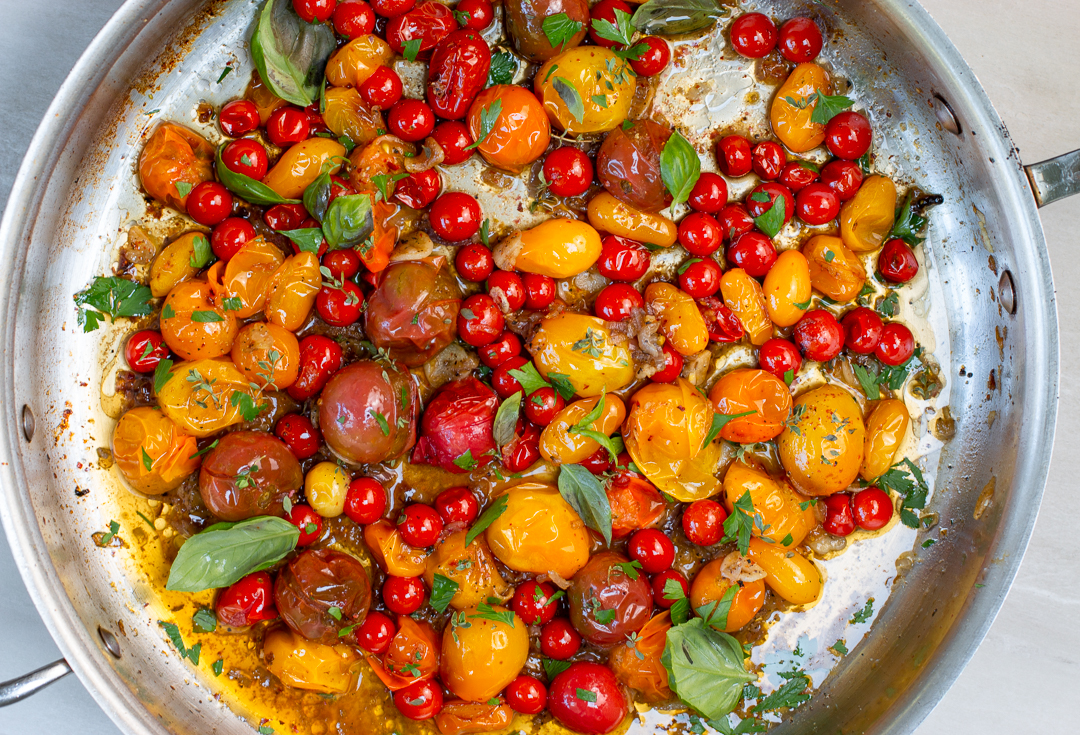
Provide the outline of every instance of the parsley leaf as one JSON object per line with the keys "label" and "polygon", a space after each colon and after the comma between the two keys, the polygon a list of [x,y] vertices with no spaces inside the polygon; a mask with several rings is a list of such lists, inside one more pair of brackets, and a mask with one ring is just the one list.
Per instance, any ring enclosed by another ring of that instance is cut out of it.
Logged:
{"label": "parsley leaf", "polygon": [[550,45],[554,48],[558,49],[565,46],[573,41],[574,37],[584,29],[583,23],[570,18],[567,13],[563,12],[546,17],[542,23],[542,29]]}
{"label": "parsley leaf", "polygon": [[671,620],[673,625],[679,625],[686,622],[689,617],[690,604],[683,586],[675,579],[666,579],[663,590],[663,598],[666,600],[673,600],[674,602],[670,609]]}
{"label": "parsley leaf", "polygon": [[206,608],[200,608],[193,616],[192,621],[195,629],[202,632],[208,633],[216,631],[218,622],[215,614],[213,610]]}
{"label": "parsley leaf", "polygon": [[926,228],[929,220],[921,213],[925,208],[942,203],[944,198],[939,195],[929,195],[915,202],[915,191],[909,191],[896,213],[894,225],[886,236],[885,241],[895,238],[899,238],[909,245],[913,247],[923,242],[925,238],[920,235]]}
{"label": "parsley leaf", "polygon": [[784,684],[765,698],[754,707],[752,711],[756,713],[772,710],[795,707],[809,700],[811,696],[805,692],[811,685],[811,680],[802,672],[793,671],[781,674],[786,680]]}
{"label": "parsley leaf", "polygon": [[497,611],[489,602],[482,602],[477,607],[477,612],[469,617],[471,619],[484,619],[502,623],[511,627],[515,627],[515,612],[508,610]]}
{"label": "parsley leaf", "polygon": [[827,123],[834,117],[840,113],[851,108],[855,101],[845,96],[834,96],[824,95],[819,91],[811,98],[811,102],[816,99],[811,117],[811,122],[823,125]]}
{"label": "parsley leaf", "polygon": [[713,442],[726,424],[733,420],[755,414],[755,410],[733,415],[717,413],[714,413],[711,427],[702,445],[701,449],[703,449]]}
{"label": "parsley leaf", "polygon": [[149,315],[151,310],[149,302],[152,297],[151,288],[127,279],[118,277],[97,277],[88,288],[75,295],[75,302],[78,307],[78,323],[86,333],[96,330],[103,318],[108,317],[112,322],[121,317],[132,317]]}
{"label": "parsley leaf", "polygon": [[519,369],[510,370],[509,374],[520,383],[526,395],[531,395],[542,388],[552,386],[539,373],[533,363],[529,362],[524,365]]}
{"label": "parsley leaf", "polygon": [[571,661],[557,660],[544,657],[542,660],[542,665],[549,682],[555,678],[559,674],[568,669],[571,665]]}
{"label": "parsley leaf", "polygon": [[763,522],[760,515],[755,509],[749,492],[747,490],[733,505],[733,510],[730,516],[725,520],[723,525],[725,533],[722,543],[735,542],[741,555],[746,556],[748,552],[749,544],[753,529],[756,525],[762,533],[768,526],[762,526]]}
{"label": "parsley leaf", "polygon": [[877,485],[887,492],[895,492],[903,497],[900,512],[901,521],[910,528],[918,528],[918,517],[914,511],[924,509],[926,505],[929,487],[920,469],[908,458],[894,465],[884,474],[876,480]]}
{"label": "parsley leaf", "polygon": [[616,19],[614,23],[608,20],[600,18],[594,18],[591,24],[593,29],[598,37],[627,47],[631,45],[633,36],[635,31],[631,23],[631,14],[616,8],[614,12]]}
{"label": "parsley leaf", "polygon": [[514,55],[508,52],[498,51],[492,55],[491,64],[487,84],[488,86],[499,85],[508,85],[513,83],[513,79],[518,69],[518,62]]}
{"label": "parsley leaf", "polygon": [[856,612],[850,620],[849,624],[860,624],[868,622],[872,616],[873,610],[874,599],[872,597],[868,599],[863,608]]}
{"label": "parsley leaf", "polygon": [[576,688],[575,696],[578,700],[592,703],[597,701],[597,697],[596,693],[590,690],[580,688]]}
{"label": "parsley leaf", "polygon": [[466,471],[471,471],[477,467],[477,462],[472,453],[470,448],[462,455],[456,458],[453,462],[456,466]]}
{"label": "parsley leaf", "polygon": [[195,236],[192,242],[193,253],[189,260],[189,266],[200,269],[204,267],[209,263],[213,256],[209,240],[201,233]]}

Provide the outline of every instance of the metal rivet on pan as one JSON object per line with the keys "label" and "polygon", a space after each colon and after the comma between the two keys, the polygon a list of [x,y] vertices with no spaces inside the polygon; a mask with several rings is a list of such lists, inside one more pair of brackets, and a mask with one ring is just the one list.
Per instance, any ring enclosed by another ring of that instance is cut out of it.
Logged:
{"label": "metal rivet on pan", "polygon": [[24,404],[22,408],[22,428],[25,439],[29,442],[32,441],[35,431],[35,418],[29,406]]}
{"label": "metal rivet on pan", "polygon": [[935,104],[934,104],[937,117],[945,129],[957,135],[961,134],[963,130],[961,123],[949,103],[941,96],[941,95],[934,93]]}
{"label": "metal rivet on pan", "polygon": [[1015,314],[1017,307],[1015,290],[1013,277],[1010,271],[1006,269],[1002,274],[999,281],[999,300],[1003,308],[1011,314]]}
{"label": "metal rivet on pan", "polygon": [[119,659],[121,655],[119,643],[113,633],[99,626],[97,630],[100,638],[107,651],[115,658]]}

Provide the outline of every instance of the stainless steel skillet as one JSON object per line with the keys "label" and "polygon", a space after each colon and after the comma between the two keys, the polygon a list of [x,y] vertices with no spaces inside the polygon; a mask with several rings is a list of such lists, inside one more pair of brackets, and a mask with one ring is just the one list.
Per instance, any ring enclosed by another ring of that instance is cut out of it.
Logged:
{"label": "stainless steel skillet", "polygon": [[[956,677],[986,632],[1014,576],[1035,519],[1051,449],[1057,390],[1057,328],[1049,266],[1029,183],[1005,131],[968,68],[932,20],[917,5],[893,2],[776,4],[776,15],[817,14],[843,34],[830,40],[830,60],[844,68],[881,123],[888,149],[923,187],[945,195],[947,204],[932,215],[932,275],[940,285],[949,319],[951,403],[958,434],[941,457],[933,510],[949,530],[948,542],[914,550],[917,561],[899,582],[871,632],[810,704],[781,729],[910,732]],[[97,38],[65,84],[31,146],[0,229],[4,357],[0,370],[5,433],[0,467],[4,493],[0,512],[26,583],[68,661],[121,728],[131,732],[247,731],[223,706],[212,703],[183,663],[168,655],[143,604],[149,594],[125,560],[94,548],[89,534],[106,527],[112,511],[97,506],[107,492],[91,467],[108,436],[97,389],[104,371],[97,343],[75,332],[70,296],[105,269],[124,216],[119,205],[132,173],[131,153],[157,104],[144,99],[173,100],[180,89],[219,102],[226,97],[212,85],[222,68],[221,46],[239,46],[253,4],[174,2],[127,3]],[[1067,174],[1053,187],[1047,172],[1071,172],[1074,188],[1080,157],[1031,171],[1036,197],[1044,204],[1069,187]]]}

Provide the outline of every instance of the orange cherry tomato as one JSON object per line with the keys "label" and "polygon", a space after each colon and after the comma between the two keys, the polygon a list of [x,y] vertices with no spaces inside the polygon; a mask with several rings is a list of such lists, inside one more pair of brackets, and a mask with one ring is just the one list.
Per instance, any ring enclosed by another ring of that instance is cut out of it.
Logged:
{"label": "orange cherry tomato", "polygon": [[790,391],[786,384],[768,371],[751,369],[737,369],[726,374],[713,386],[709,396],[717,413],[733,416],[751,411],[752,415],[730,421],[720,430],[720,436],[729,441],[744,444],[769,441],[780,434],[791,411],[792,399]]}
{"label": "orange cherry tomato", "polygon": [[846,489],[858,476],[863,459],[865,428],[860,408],[849,392],[835,385],[830,384],[802,394],[795,400],[792,419],[777,441],[781,462],[792,484],[804,494],[816,496],[829,495]]}
{"label": "orange cherry tomato", "polygon": [[478,608],[468,608],[456,614],[443,638],[440,670],[442,682],[449,690],[462,699],[475,702],[486,702],[496,696],[518,675],[525,664],[529,653],[529,629],[517,614],[499,606],[490,606],[493,611],[507,616],[508,620],[482,614]]}
{"label": "orange cherry tomato", "polygon": [[[213,179],[214,148],[198,134],[185,127],[171,123],[162,123],[148,140],[139,157],[139,174],[142,187],[155,199],[186,214],[187,197],[194,186]],[[177,184],[188,184],[182,193]]]}
{"label": "orange cherry tomato", "polygon": [[835,301],[842,302],[849,302],[857,297],[866,281],[866,273],[862,262],[854,253],[845,246],[841,238],[828,235],[818,235],[813,237],[803,245],[802,251],[808,262],[811,282],[814,288]]}
{"label": "orange cherry tomato", "polygon": [[787,327],[795,325],[807,311],[812,294],[812,288],[808,261],[802,253],[795,249],[782,252],[773,266],[766,275],[763,288],[767,313],[774,324],[780,327]]}
{"label": "orange cherry tomato", "polygon": [[[595,46],[578,46],[564,51],[541,66],[535,75],[534,90],[548,116],[556,127],[571,134],[610,132],[627,119],[635,96],[636,78],[628,62],[606,48]],[[582,106],[582,113],[580,117],[573,113],[559,90],[568,87],[576,90]]]}
{"label": "orange cherry tomato", "polygon": [[708,347],[709,335],[702,313],[693,298],[674,285],[655,281],[646,288],[644,295],[647,310],[659,319],[661,332],[679,354],[685,356],[695,355]]}
{"label": "orange cherry tomato", "polygon": [[272,323],[255,322],[241,328],[231,350],[232,361],[249,381],[264,389],[283,390],[292,385],[297,378],[299,369],[299,343],[295,336],[284,328]]}
{"label": "orange cherry tomato", "polygon": [[253,102],[258,110],[262,127],[266,125],[271,114],[278,109],[289,104],[286,100],[278,97],[263,82],[259,74],[255,73],[245,93],[245,98]]}
{"label": "orange cherry tomato", "polygon": [[348,87],[359,88],[379,67],[389,65],[394,55],[393,50],[386,41],[374,35],[363,35],[355,38],[337,50],[329,59],[326,65],[325,74],[329,83],[337,87]]}
{"label": "orange cherry tomato", "polygon": [[363,145],[377,138],[380,130],[386,130],[385,122],[380,108],[369,106],[355,89],[335,87],[328,87],[325,94],[325,108],[322,114],[325,124],[335,135],[347,137],[357,145]]}
{"label": "orange cherry tomato", "polygon": [[774,133],[788,149],[796,153],[804,153],[822,144],[825,139],[825,124],[812,122],[813,111],[817,104],[816,93],[831,95],[831,87],[829,75],[823,68],[813,63],[802,63],[797,66],[778,90],[770,108],[770,119]]}
{"label": "orange cherry tomato", "polygon": [[609,660],[609,664],[618,679],[624,684],[639,693],[646,702],[660,702],[670,699],[672,695],[668,680],[667,670],[661,660],[666,643],[666,632],[672,627],[669,612],[664,612],[653,616],[629,643],[616,647]]}
{"label": "orange cherry tomato", "polygon": [[798,552],[787,551],[782,548],[768,544],[757,538],[751,538],[749,545],[748,558],[759,566],[766,572],[765,583],[773,592],[786,601],[794,605],[806,605],[816,601],[819,597],[823,586],[822,574],[811,561]]}
{"label": "orange cherry tomato", "polygon": [[867,481],[873,481],[886,472],[891,466],[899,448],[906,436],[911,420],[904,402],[894,399],[886,399],[877,403],[866,422],[866,435],[864,443],[864,456],[859,475]]}
{"label": "orange cherry tomato", "polygon": [[886,177],[874,175],[866,178],[852,199],[844,203],[840,214],[841,236],[845,245],[855,253],[870,252],[878,249],[884,244],[885,238],[894,225],[897,199],[897,191],[894,183]]}
{"label": "orange cherry tomato", "polygon": [[589,558],[590,536],[581,518],[561,495],[556,487],[534,483],[522,483],[511,488],[506,492],[507,502],[506,509],[485,531],[486,540],[498,560],[513,570],[538,574],[553,571],[568,580],[585,565]]}
{"label": "orange cherry tomato", "polygon": [[[575,426],[597,406],[600,398],[590,398],[577,401],[567,406],[555,416],[551,423],[543,430],[540,440],[540,453],[546,459],[557,464],[575,464],[580,463],[598,450],[601,446],[596,440],[584,435],[571,432],[571,428]],[[600,415],[588,428],[609,436],[619,428],[626,416],[625,403],[615,395],[607,394],[604,399],[605,403]]]}
{"label": "orange cherry tomato", "polygon": [[285,259],[278,248],[260,236],[246,242],[229,261],[218,261],[207,271],[207,277],[214,289],[216,300],[224,305],[224,298],[239,299],[235,309],[229,309],[229,313],[240,319],[251,317],[261,311],[266,301],[268,290],[276,271],[283,265]]}
{"label": "orange cherry tomato", "polygon": [[311,641],[285,627],[280,627],[267,632],[263,644],[263,656],[268,670],[289,687],[331,695],[347,694],[355,688],[358,676],[359,653],[349,645],[343,644],[331,646]]}
{"label": "orange cherry tomato", "polygon": [[733,583],[722,576],[721,571],[723,558],[713,560],[700,570],[691,584],[690,598],[693,609],[700,615],[708,619],[713,628],[729,633],[739,630],[749,623],[763,606],[765,595],[765,585],[763,580],[745,583],[741,582],[734,583],[738,589],[731,601],[726,617],[722,614],[718,614],[719,603]]}
{"label": "orange cherry tomato", "polygon": [[234,400],[234,394],[243,394],[255,399],[254,392],[245,377],[229,359],[203,359],[180,363],[173,367],[166,382],[158,392],[157,401],[163,412],[179,426],[182,431],[197,437],[206,437],[243,420],[240,402]]}
{"label": "orange cherry tomato", "polygon": [[441,735],[468,735],[472,733],[494,732],[507,729],[514,719],[514,710],[500,699],[494,698],[488,702],[477,703],[460,700],[446,702],[435,718],[436,725]]}
{"label": "orange cherry tomato", "polygon": [[673,221],[659,214],[634,208],[605,191],[596,195],[588,203],[587,214],[590,224],[599,231],[664,248],[672,247],[677,242],[678,228]]}
{"label": "orange cherry tomato", "polygon": [[760,346],[773,336],[773,327],[767,312],[765,298],[760,284],[741,268],[732,268],[723,275],[720,282],[720,289],[725,305],[738,319],[750,337],[753,345]]}
{"label": "orange cherry tomato", "polygon": [[162,310],[160,325],[163,339],[172,351],[185,360],[195,360],[219,357],[229,353],[238,331],[235,314],[212,303],[213,293],[211,285],[206,280],[196,280],[177,284],[166,298]]}
{"label": "orange cherry tomato", "polygon": [[365,542],[379,566],[389,575],[401,577],[417,577],[424,574],[427,566],[427,551],[412,547],[406,543],[395,526],[386,520],[380,520],[364,527],[363,534]]}
{"label": "orange cherry tomato", "polygon": [[148,495],[158,495],[174,489],[199,468],[201,463],[195,438],[183,432],[171,419],[155,408],[137,407],[123,414],[113,432],[112,451],[118,469],[133,489]]}
{"label": "orange cherry tomato", "polygon": [[307,320],[313,308],[322,283],[322,275],[319,269],[320,264],[315,254],[308,252],[302,252],[285,259],[281,266],[273,273],[266,289],[266,297],[263,311],[268,321],[292,332],[296,332]]}
{"label": "orange cherry tomato", "polygon": [[464,542],[467,535],[467,530],[460,530],[445,536],[437,543],[432,554],[427,558],[424,576],[429,588],[433,588],[435,574],[439,574],[456,583],[458,587],[449,605],[457,610],[478,605],[493,597],[501,601],[509,600],[513,590],[500,573],[496,565],[494,556],[483,535],[477,536],[466,549]]}
{"label": "orange cherry tomato", "polygon": [[321,137],[311,137],[286,149],[277,162],[261,181],[283,198],[297,200],[302,196],[305,189],[322,173],[325,163],[330,173],[338,173],[347,151],[344,146],[335,140]]}
{"label": "orange cherry tomato", "polygon": [[528,90],[516,85],[494,85],[481,92],[474,101],[468,113],[467,121],[473,140],[480,140],[482,131],[490,128],[483,125],[483,115],[486,110],[489,115],[495,110],[495,102],[500,103],[494,125],[476,148],[487,162],[493,166],[516,173],[540,158],[549,146],[551,129],[549,119],[537,97]]}
{"label": "orange cherry tomato", "polygon": [[730,465],[724,477],[723,501],[729,513],[734,512],[734,503],[748,493],[755,513],[761,517],[761,527],[767,529],[763,531],[756,524],[752,531],[754,537],[765,537],[772,543],[786,549],[792,549],[799,545],[817,524],[816,516],[807,497],[796,492],[786,480],[777,480],[765,473],[742,462],[735,462]]}
{"label": "orange cherry tomato", "polygon": [[408,616],[399,616],[397,620],[398,630],[391,640],[389,648],[381,659],[369,654],[367,659],[374,672],[390,691],[398,691],[416,682],[433,678],[439,672],[440,658],[440,636],[428,622],[419,622]]}
{"label": "orange cherry tomato", "polygon": [[614,538],[622,538],[637,530],[654,526],[658,522],[666,507],[664,499],[655,486],[643,477],[631,472],[617,472],[605,489],[611,507]]}

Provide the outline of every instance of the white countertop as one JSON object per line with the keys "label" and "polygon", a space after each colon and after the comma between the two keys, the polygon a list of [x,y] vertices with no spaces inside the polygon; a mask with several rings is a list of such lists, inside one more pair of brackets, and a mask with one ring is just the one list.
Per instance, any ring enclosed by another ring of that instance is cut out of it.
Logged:
{"label": "white countertop", "polygon": [[[988,733],[1077,733],[1075,718],[1080,699],[1080,559],[1076,541],[1076,479],[1080,474],[1080,391],[1067,379],[1062,384],[1057,439],[1044,502],[1028,553],[1002,611],[970,665],[918,731],[918,735],[984,735]],[[1080,147],[1080,0],[922,0],[973,68],[1010,131],[1024,161],[1035,162]],[[73,63],[122,0],[0,0],[0,203],[2,209],[21,158],[42,115]],[[23,586],[6,543],[0,543],[0,654],[0,682],[61,658]],[[1080,359],[1080,196],[1047,207],[1041,214],[1054,267],[1060,315],[1062,377],[1070,376]],[[76,732],[80,735],[116,735],[116,729],[73,675],[30,699],[0,711],[0,735]]]}

